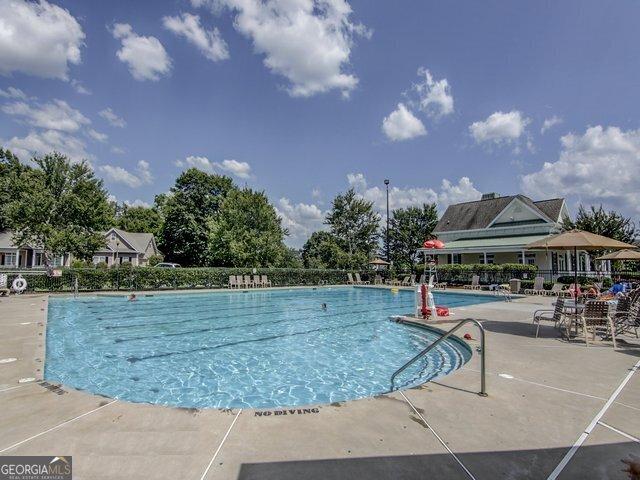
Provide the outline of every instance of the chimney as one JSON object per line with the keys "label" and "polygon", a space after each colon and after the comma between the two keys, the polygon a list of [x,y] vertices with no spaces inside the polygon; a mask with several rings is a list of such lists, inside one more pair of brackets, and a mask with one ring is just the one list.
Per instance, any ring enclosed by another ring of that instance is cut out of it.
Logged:
{"label": "chimney", "polygon": [[500,196],[500,195],[494,192],[490,192],[492,193],[486,193],[482,194],[481,200],[486,200],[499,198]]}

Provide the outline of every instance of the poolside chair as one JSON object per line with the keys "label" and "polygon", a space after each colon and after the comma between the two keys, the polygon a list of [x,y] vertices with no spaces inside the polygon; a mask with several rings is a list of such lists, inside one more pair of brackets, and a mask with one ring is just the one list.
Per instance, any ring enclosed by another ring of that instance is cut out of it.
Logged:
{"label": "poolside chair", "polygon": [[228,285],[227,285],[229,289],[238,288],[239,286],[236,280],[236,276],[234,275],[229,275]]}
{"label": "poolside chair", "polygon": [[564,289],[564,284],[556,282],[552,287],[551,289],[547,291],[545,289],[545,294],[548,295],[553,295],[561,297],[562,296],[567,296],[568,292]]}
{"label": "poolside chair", "polygon": [[534,285],[532,289],[525,289],[524,292],[527,295],[536,295],[545,294],[546,290],[544,288],[544,277],[540,276],[536,276],[534,281]]}
{"label": "poolside chair", "polygon": [[410,276],[405,276],[401,282],[400,283],[401,286],[409,286],[410,284]]}
{"label": "poolside chair", "polygon": [[463,288],[465,289],[478,290],[482,289],[479,283],[480,278],[479,275],[472,275],[472,280],[470,285],[464,285]]}
{"label": "poolside chair", "polygon": [[595,340],[596,332],[603,332],[606,337],[611,337],[613,341],[613,348],[617,349],[616,338],[616,331],[613,319],[609,312],[610,304],[605,301],[591,300],[586,302],[584,310],[580,317],[584,334],[586,346],[589,347],[589,333],[592,332],[592,340]]}
{"label": "poolside chair", "polygon": [[10,293],[10,290],[7,285],[8,278],[6,274],[0,274],[0,295],[7,295],[7,297]]}
{"label": "poolside chair", "polygon": [[350,285],[355,285],[356,283],[353,278],[353,277],[352,273],[347,273],[347,277],[348,277],[347,283]]}
{"label": "poolside chair", "polygon": [[564,305],[565,299],[559,298],[556,302],[555,308],[553,310],[547,309],[536,310],[533,315],[533,324],[537,324],[536,329],[535,337],[538,338],[540,322],[543,321],[547,321],[554,322],[555,327],[563,323],[565,314],[565,310]]}
{"label": "poolside chair", "polygon": [[382,277],[380,275],[376,275],[374,281],[374,285],[382,285],[383,283]]}
{"label": "poolside chair", "polygon": [[435,284],[434,282],[433,289],[447,290],[448,283],[446,282],[436,282]]}
{"label": "poolside chair", "polygon": [[616,326],[622,333],[633,330],[636,338],[639,338],[638,330],[640,329],[640,302],[636,302],[631,304],[630,308],[626,316],[620,318]]}
{"label": "poolside chair", "polygon": [[363,281],[361,278],[359,273],[355,273],[356,280],[356,284],[361,285],[367,285],[371,283],[368,281]]}
{"label": "poolside chair", "polygon": [[267,276],[268,275],[262,275],[261,278],[261,282],[263,287],[271,287],[272,285],[271,279],[270,281]]}
{"label": "poolside chair", "polygon": [[252,280],[250,275],[244,275],[243,285],[247,288],[251,288],[255,286]]}
{"label": "poolside chair", "polygon": [[261,280],[260,275],[253,275],[253,285],[256,287],[262,287],[265,285],[263,285]]}

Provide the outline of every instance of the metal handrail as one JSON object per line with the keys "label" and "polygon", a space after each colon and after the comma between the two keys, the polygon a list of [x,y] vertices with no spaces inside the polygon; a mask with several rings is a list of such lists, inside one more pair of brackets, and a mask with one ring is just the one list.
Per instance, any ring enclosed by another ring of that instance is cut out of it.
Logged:
{"label": "metal handrail", "polygon": [[485,369],[485,330],[481,323],[477,320],[468,318],[461,321],[456,326],[416,355],[397,370],[394,373],[391,377],[390,385],[391,384],[390,392],[394,390],[395,378],[408,367],[446,339],[465,324],[470,322],[475,324],[479,329],[480,333],[481,347],[480,351],[481,357],[481,369],[480,373],[481,377],[481,391],[477,394],[486,398],[487,394],[486,392]]}

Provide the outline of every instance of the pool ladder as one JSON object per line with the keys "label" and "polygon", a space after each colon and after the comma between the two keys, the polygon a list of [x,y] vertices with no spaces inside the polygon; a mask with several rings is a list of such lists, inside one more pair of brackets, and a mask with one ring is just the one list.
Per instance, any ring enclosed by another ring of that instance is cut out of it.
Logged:
{"label": "pool ladder", "polygon": [[395,380],[398,375],[411,365],[445,340],[465,324],[469,323],[473,323],[478,327],[480,334],[481,348],[480,346],[481,368],[480,372],[481,380],[481,389],[478,395],[483,397],[487,396],[486,390],[485,371],[485,330],[481,323],[477,320],[468,318],[461,321],[453,328],[433,343],[428,346],[395,371],[390,380],[390,392],[394,391]]}

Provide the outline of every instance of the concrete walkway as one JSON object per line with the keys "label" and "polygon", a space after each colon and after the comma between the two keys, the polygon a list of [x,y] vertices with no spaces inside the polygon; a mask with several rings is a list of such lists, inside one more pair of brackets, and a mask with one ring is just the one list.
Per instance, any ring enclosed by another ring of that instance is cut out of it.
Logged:
{"label": "concrete walkway", "polygon": [[[413,479],[443,478],[468,479],[627,478],[622,460],[636,454],[640,463],[640,372],[640,341],[627,336],[625,347],[615,352],[607,342],[586,348],[583,343],[562,342],[553,327],[541,326],[541,337],[535,340],[530,320],[532,311],[551,300],[543,297],[457,308],[451,323],[438,326],[446,330],[465,317],[482,320],[487,332],[488,398],[479,398],[479,360],[477,355],[460,371],[417,388],[369,399],[290,410],[196,410],[127,403],[41,382],[43,371],[47,296],[35,295],[0,299],[0,359],[17,359],[0,364],[0,455],[72,455],[75,479],[129,479],[134,478],[175,479],[350,479],[354,478]],[[477,338],[477,332],[470,326],[461,330]]]}

